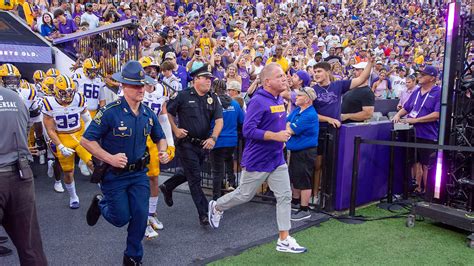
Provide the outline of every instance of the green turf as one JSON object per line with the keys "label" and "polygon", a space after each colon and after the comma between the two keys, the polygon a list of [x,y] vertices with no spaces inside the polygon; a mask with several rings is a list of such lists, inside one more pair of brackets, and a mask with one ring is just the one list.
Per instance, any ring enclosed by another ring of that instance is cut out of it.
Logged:
{"label": "green turf", "polygon": [[[214,263],[216,265],[254,265],[258,264],[273,265],[403,265],[474,265],[474,250],[469,248],[464,244],[467,233],[427,221],[417,221],[414,228],[405,227],[406,219],[402,218],[367,222],[363,224],[355,225],[344,224],[335,220],[331,220],[322,224],[318,227],[309,228],[294,235],[300,245],[306,246],[309,250],[306,254],[286,254],[275,251],[276,241],[249,250],[237,256],[229,257]],[[357,211],[358,215],[377,217],[393,214],[387,211],[381,210],[374,206],[371,206]]]}

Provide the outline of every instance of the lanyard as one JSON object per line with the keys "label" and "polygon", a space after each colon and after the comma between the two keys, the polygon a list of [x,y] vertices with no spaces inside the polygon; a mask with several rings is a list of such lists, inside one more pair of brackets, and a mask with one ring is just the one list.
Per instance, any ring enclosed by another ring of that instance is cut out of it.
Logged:
{"label": "lanyard", "polygon": [[[428,92],[421,105],[418,111],[416,112],[418,113],[420,112],[426,101],[429,96],[429,93],[431,92]],[[419,95],[420,97],[421,91],[422,90],[420,90],[417,95],[414,102],[413,108],[415,108]]]}

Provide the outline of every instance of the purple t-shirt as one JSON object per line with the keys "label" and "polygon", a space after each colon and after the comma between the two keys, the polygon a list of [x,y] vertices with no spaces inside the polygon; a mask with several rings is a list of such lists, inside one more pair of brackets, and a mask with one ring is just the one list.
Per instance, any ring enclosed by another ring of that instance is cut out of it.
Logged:
{"label": "purple t-shirt", "polygon": [[[319,85],[316,85],[312,88],[315,90],[317,97],[313,102],[313,106],[314,106],[318,114],[340,120],[342,99],[342,95],[350,89],[351,81],[353,80],[340,80],[331,82],[329,86],[323,87]],[[323,127],[327,126],[327,122],[320,122],[320,126]]]}
{"label": "purple t-shirt", "polygon": [[281,165],[285,164],[283,153],[283,143],[275,141],[264,140],[265,131],[279,132],[286,129],[286,113],[282,97],[280,96],[276,97],[263,89],[259,89],[253,96],[248,105],[246,114],[243,125],[243,135],[245,139],[245,146],[242,158],[242,165],[248,171],[271,172]]}
{"label": "purple t-shirt", "polygon": [[247,91],[250,86],[250,75],[245,67],[244,68],[240,68],[238,69],[238,73],[242,80],[242,92],[247,92]]}
{"label": "purple t-shirt", "polygon": [[188,82],[192,80],[191,79],[188,72],[186,71],[186,67],[179,65],[178,64],[178,68],[176,72],[174,71],[173,70],[173,74],[179,79],[182,86],[182,90],[187,89],[188,85]]}
{"label": "purple t-shirt", "polygon": [[[411,95],[407,102],[405,103],[403,107],[408,113],[407,117],[416,118],[422,117],[435,112],[440,112],[440,106],[441,88],[438,86],[434,86],[429,92],[422,95],[421,88],[416,89]],[[438,139],[439,123],[439,119],[437,121],[425,123],[418,123],[414,124],[416,132],[416,137],[426,139],[437,141]]]}
{"label": "purple t-shirt", "polygon": [[67,19],[65,24],[59,23],[58,28],[58,29],[61,34],[68,34],[73,33],[77,31],[77,27],[74,21],[70,19]]}

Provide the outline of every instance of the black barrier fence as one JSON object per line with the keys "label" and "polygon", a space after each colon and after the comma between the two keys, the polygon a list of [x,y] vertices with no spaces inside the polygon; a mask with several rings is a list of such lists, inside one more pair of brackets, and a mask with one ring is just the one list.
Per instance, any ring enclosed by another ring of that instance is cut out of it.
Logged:
{"label": "black barrier fence", "polygon": [[357,195],[358,173],[359,165],[360,145],[363,144],[376,145],[389,146],[390,148],[389,175],[388,174],[387,199],[390,204],[393,198],[394,156],[394,148],[397,147],[407,148],[424,149],[436,149],[436,150],[464,152],[474,153],[474,147],[444,145],[434,144],[418,143],[402,142],[379,140],[362,139],[359,135],[354,138],[354,152],[352,176],[351,187],[350,203],[349,212],[349,217],[355,217],[355,214]]}

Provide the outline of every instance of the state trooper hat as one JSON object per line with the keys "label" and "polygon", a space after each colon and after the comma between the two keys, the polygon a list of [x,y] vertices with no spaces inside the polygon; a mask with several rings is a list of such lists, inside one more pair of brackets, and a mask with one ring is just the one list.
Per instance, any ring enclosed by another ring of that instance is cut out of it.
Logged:
{"label": "state trooper hat", "polygon": [[118,82],[125,84],[134,85],[139,85],[137,86],[148,84],[153,84],[155,83],[154,79],[145,74],[145,72],[143,68],[139,62],[134,60],[131,60],[124,65],[121,72],[113,73],[112,78]]}
{"label": "state trooper hat", "polygon": [[211,65],[207,64],[204,64],[204,65],[198,68],[192,72],[190,73],[191,77],[195,78],[203,76],[208,77],[213,77],[212,73],[211,72],[212,70]]}

